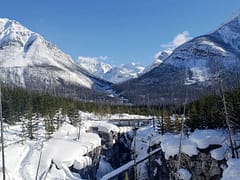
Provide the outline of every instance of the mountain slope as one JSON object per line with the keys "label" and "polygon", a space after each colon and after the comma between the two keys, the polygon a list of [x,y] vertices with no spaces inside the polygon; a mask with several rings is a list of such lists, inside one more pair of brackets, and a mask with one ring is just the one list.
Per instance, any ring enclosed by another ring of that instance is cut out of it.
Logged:
{"label": "mountain slope", "polygon": [[81,68],[72,60],[70,56],[64,53],[54,45],[47,41],[40,35],[31,31],[23,26],[18,22],[6,19],[0,19],[0,64],[1,68],[0,75],[1,81],[5,84],[13,86],[18,86],[33,90],[37,90],[68,95],[74,97],[83,98],[82,95],[87,96],[85,93],[90,94],[89,96],[94,96],[100,94],[111,86],[111,83],[97,78]]}
{"label": "mountain slope", "polygon": [[176,48],[170,56],[168,56],[162,64],[150,71],[144,74],[138,78],[119,85],[115,86],[120,94],[130,99],[130,101],[134,103],[145,104],[148,102],[153,104],[166,103],[183,103],[187,97],[189,101],[212,92],[219,92],[219,75],[224,83],[224,88],[228,89],[239,85],[240,61],[240,17],[237,16],[211,34],[201,36],[193,39]]}

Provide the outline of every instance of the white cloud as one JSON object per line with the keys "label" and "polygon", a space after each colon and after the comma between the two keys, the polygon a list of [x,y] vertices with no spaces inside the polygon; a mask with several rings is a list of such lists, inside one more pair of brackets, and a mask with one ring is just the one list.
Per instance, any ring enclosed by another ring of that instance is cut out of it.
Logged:
{"label": "white cloud", "polygon": [[167,43],[168,44],[162,44],[161,47],[168,50],[172,50],[184,43],[189,40],[192,39],[192,38],[189,33],[188,31],[185,31],[181,33],[176,35],[172,41]]}

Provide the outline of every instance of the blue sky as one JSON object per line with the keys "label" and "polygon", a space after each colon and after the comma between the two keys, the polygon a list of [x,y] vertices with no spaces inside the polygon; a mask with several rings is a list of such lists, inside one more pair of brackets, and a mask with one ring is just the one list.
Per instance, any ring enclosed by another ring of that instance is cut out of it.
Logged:
{"label": "blue sky", "polygon": [[76,60],[78,56],[91,57],[103,56],[106,62],[117,65],[134,61],[144,65],[150,64],[154,59],[154,55],[159,51],[170,46],[174,46],[173,39],[176,37],[187,38],[194,37],[211,32],[240,10],[240,0],[140,0],[46,0],[7,0],[1,2],[1,17],[5,17],[10,19],[14,19],[30,29],[42,35],[49,41],[57,45],[61,50],[70,55]]}

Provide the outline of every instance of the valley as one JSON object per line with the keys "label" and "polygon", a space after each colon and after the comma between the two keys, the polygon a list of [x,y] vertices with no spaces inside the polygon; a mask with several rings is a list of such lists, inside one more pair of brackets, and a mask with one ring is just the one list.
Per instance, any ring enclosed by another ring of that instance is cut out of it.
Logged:
{"label": "valley", "polygon": [[145,66],[133,62],[115,66],[105,62],[108,57],[102,56],[85,57],[80,56],[75,60],[41,35],[27,28],[17,21],[0,17],[0,102],[1,142],[0,175],[5,180],[75,180],[79,179],[96,180],[105,180],[109,179],[118,180],[181,180],[235,180],[239,179],[240,155],[240,26],[240,15],[239,13],[215,30],[193,38],[185,31],[180,36],[181,43],[177,37],[162,50],[157,53],[152,62]]}

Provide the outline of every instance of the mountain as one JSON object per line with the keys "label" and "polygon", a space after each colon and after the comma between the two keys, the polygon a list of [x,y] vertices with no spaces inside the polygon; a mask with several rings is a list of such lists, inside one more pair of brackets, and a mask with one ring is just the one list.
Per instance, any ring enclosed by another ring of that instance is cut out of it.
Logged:
{"label": "mountain", "polygon": [[191,101],[203,95],[211,93],[219,93],[220,79],[223,81],[223,86],[225,90],[239,86],[240,76],[239,78],[240,70],[240,16],[237,16],[230,21],[226,23],[215,31],[209,34],[197,37],[183,44],[177,48],[157,67],[135,79],[114,86],[116,87],[118,93],[128,98],[132,103],[143,104],[149,103],[154,104],[185,103],[185,100]]}
{"label": "mountain", "polygon": [[138,75],[142,73],[144,69],[144,67],[140,65],[135,63],[123,64],[119,66],[115,66],[115,67],[109,64],[103,62],[100,60],[105,58],[94,57],[92,58],[88,57],[84,57],[80,56],[76,62],[77,62],[79,66],[87,71],[92,74],[107,81],[114,83],[118,83],[134,78],[138,77]]}
{"label": "mountain", "polygon": [[150,71],[156,67],[163,63],[163,61],[173,52],[169,50],[163,50],[165,51],[161,51],[158,53],[157,54],[155,57],[156,59],[153,63],[146,67],[142,73],[146,73]]}
{"label": "mountain", "polygon": [[100,60],[104,60],[104,57],[87,57],[79,56],[77,61],[76,61],[79,66],[83,69],[84,69],[91,74],[95,74],[94,75],[103,79],[104,79],[104,75],[112,69],[112,66],[109,64],[105,63],[102,61]]}
{"label": "mountain", "polygon": [[132,62],[132,63],[127,64],[123,64],[117,67],[114,67],[104,75],[104,79],[105,79],[111,82],[116,83],[124,82],[125,81],[133,78],[137,78],[139,74],[141,74],[143,72],[144,68],[143,66],[137,64]]}
{"label": "mountain", "polygon": [[31,31],[23,26],[17,21],[1,18],[0,21],[0,76],[1,82],[9,86],[13,86],[22,87],[27,89],[48,92],[56,94],[63,94],[67,96],[75,97],[83,99],[94,99],[103,94],[105,94],[105,90],[109,88],[111,84],[92,75],[80,67],[72,60],[70,56],[64,53],[54,45],[46,40],[40,35]]}

